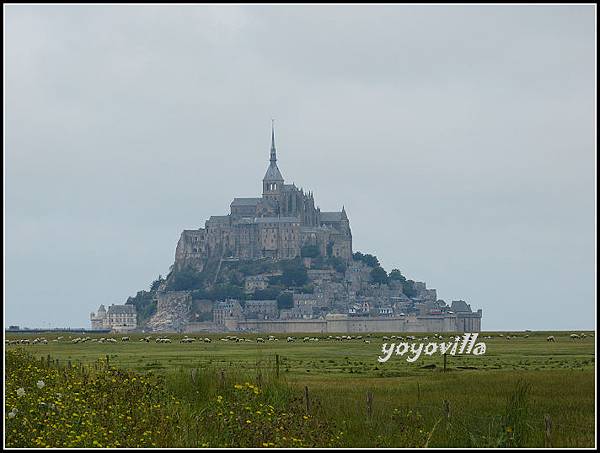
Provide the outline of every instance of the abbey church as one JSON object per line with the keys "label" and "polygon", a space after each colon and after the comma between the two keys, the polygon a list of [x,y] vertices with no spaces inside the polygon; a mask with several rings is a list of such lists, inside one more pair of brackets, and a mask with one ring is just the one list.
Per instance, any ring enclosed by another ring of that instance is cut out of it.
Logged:
{"label": "abbey church", "polygon": [[272,127],[270,161],[265,175],[262,181],[262,196],[251,198],[234,198],[230,206],[230,213],[226,215],[212,216],[205,222],[205,227],[194,230],[184,230],[176,247],[175,269],[190,265],[201,271],[208,258],[221,258],[256,259],[262,258],[283,259],[291,259],[300,256],[303,248],[308,247],[318,251],[321,256],[337,257],[349,261],[352,257],[352,237],[348,218],[344,207],[339,211],[325,212],[316,207],[312,192],[306,192],[292,184],[286,184],[277,164],[274,130]]}

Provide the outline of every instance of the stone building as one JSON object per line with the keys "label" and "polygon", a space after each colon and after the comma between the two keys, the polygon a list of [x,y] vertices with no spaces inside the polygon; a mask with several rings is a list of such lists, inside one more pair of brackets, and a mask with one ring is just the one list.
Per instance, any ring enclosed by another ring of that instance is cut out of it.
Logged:
{"label": "stone building", "polygon": [[286,184],[277,164],[276,150],[273,130],[272,129],[270,160],[267,170],[262,182],[262,196],[251,198],[234,198],[230,205],[230,213],[226,215],[212,216],[206,221],[204,228],[183,231],[176,248],[175,269],[188,265],[202,270],[210,258],[224,258],[255,259],[268,257],[275,259],[290,259],[301,255],[302,248],[306,246],[316,247],[322,256],[340,257],[348,262],[352,256],[352,237],[348,218],[345,209],[333,212],[325,212],[316,207],[313,194],[291,184]]}
{"label": "stone building", "polygon": [[135,306],[131,304],[119,305],[112,304],[107,311],[104,305],[100,305],[97,313],[91,313],[90,317],[92,330],[109,329],[116,331],[128,331],[136,329],[137,325],[137,314]]}
{"label": "stone building", "polygon": [[213,309],[213,322],[218,326],[224,327],[233,330],[237,329],[238,322],[242,319],[243,310],[238,300],[227,300],[216,303]]}
{"label": "stone building", "polygon": [[274,319],[278,318],[279,314],[277,300],[246,300],[245,303],[243,312],[246,319]]}

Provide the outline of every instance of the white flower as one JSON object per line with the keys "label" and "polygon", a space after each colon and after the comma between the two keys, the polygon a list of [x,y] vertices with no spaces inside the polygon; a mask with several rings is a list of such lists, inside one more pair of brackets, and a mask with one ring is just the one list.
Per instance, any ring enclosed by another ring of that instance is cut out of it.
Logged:
{"label": "white flower", "polygon": [[10,418],[14,418],[16,414],[15,413],[11,411],[11,412],[8,413],[8,417]]}
{"label": "white flower", "polygon": [[22,396],[26,393],[25,392],[24,388],[20,387],[22,388],[17,389],[17,391],[16,391],[18,396]]}
{"label": "white flower", "polygon": [[43,388],[45,385],[45,383],[41,380],[37,381],[37,384],[36,384],[39,389]]}

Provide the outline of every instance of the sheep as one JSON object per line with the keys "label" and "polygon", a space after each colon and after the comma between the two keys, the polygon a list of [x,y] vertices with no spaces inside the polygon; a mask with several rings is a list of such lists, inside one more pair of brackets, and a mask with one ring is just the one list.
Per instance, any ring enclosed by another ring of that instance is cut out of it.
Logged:
{"label": "sheep", "polygon": [[554,342],[556,341],[554,336],[548,336],[547,338],[547,342]]}
{"label": "sheep", "polygon": [[572,340],[576,340],[582,338],[579,335],[575,334],[571,334],[570,337]]}
{"label": "sheep", "polygon": [[266,341],[263,338],[259,337],[256,340],[257,343],[263,343]]}
{"label": "sheep", "polygon": [[296,340],[292,337],[288,336],[287,338],[287,342],[293,342]]}
{"label": "sheep", "polygon": [[123,337],[121,339],[122,342],[126,342],[130,341],[130,338],[127,336]]}
{"label": "sheep", "polygon": [[367,339],[363,340],[365,342],[363,343],[370,344],[370,340]]}
{"label": "sheep", "polygon": [[204,338],[204,342],[207,343],[211,343],[212,340],[209,338]]}
{"label": "sheep", "polygon": [[311,339],[308,337],[304,337],[303,340],[303,342],[307,342]]}

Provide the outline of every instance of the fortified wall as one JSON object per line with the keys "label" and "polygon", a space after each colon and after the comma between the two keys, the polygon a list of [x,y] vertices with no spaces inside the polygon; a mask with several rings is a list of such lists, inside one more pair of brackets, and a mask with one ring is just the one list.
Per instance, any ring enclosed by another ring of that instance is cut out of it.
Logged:
{"label": "fortified wall", "polygon": [[300,333],[341,333],[396,332],[479,332],[481,328],[481,309],[478,312],[444,316],[389,317],[350,317],[343,315],[328,315],[325,319],[311,320],[253,320],[239,321],[236,328],[240,331],[246,331],[270,333],[283,333],[287,334]]}

